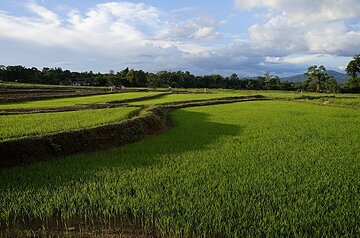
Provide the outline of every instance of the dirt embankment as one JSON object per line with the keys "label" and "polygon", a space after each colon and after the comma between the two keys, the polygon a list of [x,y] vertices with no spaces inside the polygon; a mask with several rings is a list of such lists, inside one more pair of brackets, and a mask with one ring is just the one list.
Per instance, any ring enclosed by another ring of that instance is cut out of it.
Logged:
{"label": "dirt embankment", "polygon": [[133,89],[119,90],[111,91],[111,89],[107,87],[103,87],[73,86],[45,86],[35,85],[31,86],[27,85],[10,85],[4,84],[0,86],[0,103],[6,103],[28,101],[40,100],[58,98],[62,98],[83,96],[87,96],[105,94],[113,93],[134,92],[140,92],[153,91],[155,90],[141,89]]}
{"label": "dirt embankment", "polygon": [[86,96],[94,95],[103,94],[109,93],[109,90],[104,88],[89,88],[67,87],[42,87],[38,86],[38,87],[34,86],[30,87],[31,86],[14,86],[0,85],[0,103],[5,103],[27,101],[40,100],[44,99],[59,98],[67,97]]}
{"label": "dirt embankment", "polygon": [[178,109],[188,107],[201,106],[259,100],[267,100],[261,96],[253,96],[249,97],[233,97],[230,99],[219,99],[211,100],[180,102],[164,105],[160,105],[153,108],[147,109],[140,115],[130,119],[121,122],[77,131],[63,132],[31,138],[26,138],[2,142],[0,144],[0,168],[5,168],[24,165],[37,161],[47,160],[74,154],[102,150],[117,146],[120,146],[132,143],[162,132],[170,128],[172,124],[168,116],[169,112]]}

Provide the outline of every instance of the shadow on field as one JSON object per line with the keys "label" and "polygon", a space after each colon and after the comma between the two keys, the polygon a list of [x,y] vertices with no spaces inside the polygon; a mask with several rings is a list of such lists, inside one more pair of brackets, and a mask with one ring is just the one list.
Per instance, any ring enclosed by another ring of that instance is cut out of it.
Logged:
{"label": "shadow on field", "polygon": [[[209,114],[179,110],[170,114],[174,124],[174,128],[165,133],[142,141],[100,152],[69,156],[63,159],[38,163],[25,167],[15,168],[7,171],[0,175],[0,191],[6,191],[12,194],[11,190],[18,191],[24,190],[31,195],[27,198],[20,199],[22,214],[26,214],[28,204],[40,198],[39,207],[45,204],[50,200],[55,199],[66,203],[71,200],[76,204],[74,208],[79,217],[72,217],[66,221],[67,225],[77,227],[83,225],[83,217],[79,214],[80,208],[86,200],[86,193],[97,196],[101,204],[100,194],[109,192],[109,186],[121,184],[121,189],[114,187],[114,192],[120,196],[135,196],[136,190],[132,187],[142,181],[134,181],[140,177],[131,175],[136,172],[153,174],[152,168],[160,168],[169,162],[174,163],[181,162],[174,160],[175,156],[186,152],[200,151],[211,145],[223,136],[237,135],[241,129],[237,126],[209,121]],[[42,220],[25,215],[14,214],[9,217],[17,217],[16,221],[22,220],[23,222],[15,222],[16,226],[0,227],[0,231],[7,228],[10,235],[29,230],[34,231],[42,231],[45,226],[47,232],[65,232],[66,226],[63,225],[63,220],[57,223],[61,213],[61,202],[57,205],[51,204],[52,212],[47,214],[47,224]],[[126,225],[120,225],[121,230],[132,226]],[[129,232],[133,234],[140,231],[136,230]],[[42,195],[46,190],[46,198]],[[182,157],[177,156],[176,159],[181,159]],[[139,172],[138,169],[145,169]]]}
{"label": "shadow on field", "polygon": [[96,180],[108,171],[122,171],[157,166],[161,166],[161,163],[171,160],[172,156],[191,151],[201,151],[223,136],[238,135],[240,128],[239,126],[214,122],[209,120],[209,114],[196,112],[192,112],[185,110],[179,110],[170,114],[174,124],[174,128],[163,134],[128,145],[94,153],[89,153],[70,156],[54,161],[41,162],[25,167],[16,168],[4,171],[0,178],[0,188],[3,187],[15,188],[21,185],[28,189],[44,188],[55,189],[58,187],[79,182],[86,182]]}

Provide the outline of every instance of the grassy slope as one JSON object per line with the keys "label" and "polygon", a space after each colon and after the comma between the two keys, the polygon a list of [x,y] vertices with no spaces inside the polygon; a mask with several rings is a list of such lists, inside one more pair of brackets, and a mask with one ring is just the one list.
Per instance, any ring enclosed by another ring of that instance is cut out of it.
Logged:
{"label": "grassy slope", "polygon": [[355,236],[360,234],[360,173],[360,149],[359,144],[360,126],[360,113],[356,110],[286,102],[252,102],[193,108],[177,111],[172,114],[176,128],[158,137],[124,147],[90,155],[75,156],[62,160],[14,170],[0,175],[0,216],[1,226],[14,220],[18,222],[23,218],[42,220],[59,215],[65,220],[78,215],[89,220],[102,218],[106,222],[112,217],[141,221],[150,228],[155,227],[160,233],[181,235],[260,236],[266,234],[271,237],[283,235],[304,237],[328,235],[332,237],[346,235]]}
{"label": "grassy slope", "polygon": [[25,115],[18,115],[0,116],[0,141],[5,140],[23,137],[63,131],[74,130],[90,127],[94,126],[123,120],[132,112],[139,109],[137,108],[123,107],[125,108],[104,109],[67,112],[53,113],[33,114]]}
{"label": "grassy slope", "polygon": [[112,101],[130,99],[147,96],[155,95],[160,93],[138,92],[133,93],[125,93],[111,94],[91,96],[87,96],[67,98],[55,99],[36,101],[23,102],[19,103],[0,104],[0,109],[21,108],[34,108],[55,107],[72,106],[80,104],[91,104],[104,103]]}

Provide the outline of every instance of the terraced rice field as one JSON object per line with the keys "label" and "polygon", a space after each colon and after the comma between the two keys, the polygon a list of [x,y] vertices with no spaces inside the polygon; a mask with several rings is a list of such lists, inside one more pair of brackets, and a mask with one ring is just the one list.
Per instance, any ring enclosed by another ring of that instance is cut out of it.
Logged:
{"label": "terraced rice field", "polygon": [[26,137],[35,136],[64,131],[72,131],[107,124],[120,121],[129,117],[129,115],[139,109],[135,107],[124,107],[120,108],[116,108],[93,110],[76,111],[68,112],[49,113],[33,114],[0,116],[0,141],[15,139]]}
{"label": "terraced rice field", "polygon": [[159,94],[158,92],[136,92],[132,93],[121,93],[90,96],[75,97],[69,98],[54,99],[35,101],[30,101],[26,102],[14,103],[0,104],[0,109],[7,109],[28,108],[47,108],[60,107],[80,105],[89,104],[96,104],[105,103],[113,101],[117,101],[129,99],[133,99],[142,97],[147,96],[151,96]]}
{"label": "terraced rice field", "polygon": [[229,97],[242,96],[246,95],[241,92],[237,92],[235,93],[219,93],[199,94],[190,94],[192,93],[186,94],[171,94],[163,96],[159,98],[147,100],[139,101],[131,103],[129,104],[134,105],[145,105],[160,104],[176,102],[182,101],[201,100],[205,100],[222,98]]}
{"label": "terraced rice field", "polygon": [[58,161],[34,164],[28,167],[13,169],[0,175],[0,225],[2,234],[22,228],[31,229],[35,224],[51,230],[66,226],[76,231],[102,227],[109,230],[134,224],[159,236],[169,237],[261,237],[265,236],[274,237],[355,237],[360,235],[360,132],[360,114],[358,110],[282,101],[259,101],[181,109],[170,114],[175,127],[166,133],[126,146],[92,154],[75,155]]}

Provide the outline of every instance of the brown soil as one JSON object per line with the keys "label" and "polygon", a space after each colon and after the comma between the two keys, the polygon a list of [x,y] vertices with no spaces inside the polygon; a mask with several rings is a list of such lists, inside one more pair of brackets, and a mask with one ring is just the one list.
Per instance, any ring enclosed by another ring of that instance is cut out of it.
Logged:
{"label": "brown soil", "polygon": [[104,88],[91,88],[69,87],[57,87],[45,86],[47,87],[41,86],[14,86],[0,85],[0,103],[5,103],[27,101],[38,100],[56,98],[70,97],[83,96],[95,95],[109,93],[109,90]]}
{"label": "brown soil", "polygon": [[126,223],[127,224],[121,223],[109,225],[99,224],[95,224],[87,225],[82,222],[74,222],[66,226],[60,222],[52,221],[46,223],[42,222],[38,222],[20,223],[15,227],[5,229],[0,232],[0,237],[95,237],[118,238],[155,238],[160,236],[154,231],[146,231],[141,225],[137,225]]}
{"label": "brown soil", "polygon": [[61,98],[70,97],[87,96],[103,94],[114,93],[130,92],[151,91],[146,89],[133,89],[119,90],[111,92],[109,88],[103,87],[86,87],[78,86],[80,87],[64,86],[43,86],[35,85],[31,86],[15,85],[0,85],[0,103],[5,103],[27,101],[42,100],[46,99]]}

